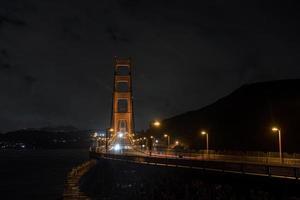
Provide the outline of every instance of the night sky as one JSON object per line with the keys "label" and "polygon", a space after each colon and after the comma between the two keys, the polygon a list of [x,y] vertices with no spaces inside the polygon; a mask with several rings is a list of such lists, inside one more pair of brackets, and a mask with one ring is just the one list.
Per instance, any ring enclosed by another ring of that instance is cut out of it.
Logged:
{"label": "night sky", "polygon": [[151,119],[168,117],[205,106],[224,96],[246,83],[279,79],[300,78],[300,47],[299,30],[300,8],[295,1],[251,0],[237,1],[213,0],[194,1],[164,0],[155,1],[139,0],[0,0],[0,132],[31,127],[70,125],[83,129],[108,127],[110,119],[113,70],[113,56],[132,56],[134,63],[134,105],[137,129],[146,128]]}

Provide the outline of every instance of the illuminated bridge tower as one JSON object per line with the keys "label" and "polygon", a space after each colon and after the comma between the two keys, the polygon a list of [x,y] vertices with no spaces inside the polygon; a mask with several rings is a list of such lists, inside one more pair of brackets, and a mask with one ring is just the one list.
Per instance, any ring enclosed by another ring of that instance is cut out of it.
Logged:
{"label": "illuminated bridge tower", "polygon": [[132,62],[130,58],[120,58],[114,57],[114,70],[115,68],[114,77],[113,102],[112,108],[112,112],[111,127],[114,129],[111,141],[111,144],[113,148],[117,145],[118,149],[120,145],[121,148],[131,148],[132,142],[132,135],[134,131],[133,111],[132,92],[132,78],[131,74],[132,70]]}

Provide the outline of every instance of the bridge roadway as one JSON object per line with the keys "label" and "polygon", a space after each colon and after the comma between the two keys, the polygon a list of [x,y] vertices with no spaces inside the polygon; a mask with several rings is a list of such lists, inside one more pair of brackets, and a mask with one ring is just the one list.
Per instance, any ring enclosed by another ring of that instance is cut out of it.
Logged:
{"label": "bridge roadway", "polygon": [[300,180],[300,160],[296,159],[284,160],[284,163],[279,162],[278,158],[252,157],[251,156],[245,157],[230,155],[208,154],[196,154],[163,152],[151,152],[151,157],[149,152],[145,151],[137,150],[109,151],[107,153],[102,150],[94,150],[90,149],[90,157],[97,159],[106,159],[137,163],[137,164],[163,166],[169,167],[186,168],[219,173],[228,173],[246,175],[271,177],[276,178]]}

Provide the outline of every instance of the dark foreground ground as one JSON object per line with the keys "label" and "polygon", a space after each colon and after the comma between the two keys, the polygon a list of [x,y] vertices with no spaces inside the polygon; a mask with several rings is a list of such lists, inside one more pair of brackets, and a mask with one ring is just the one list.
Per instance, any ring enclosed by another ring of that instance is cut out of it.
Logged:
{"label": "dark foreground ground", "polygon": [[294,181],[280,181],[277,179],[265,178],[255,178],[247,176],[234,176],[230,175],[205,173],[196,170],[186,169],[169,168],[156,166],[140,165],[118,161],[100,160],[97,165],[81,178],[81,189],[92,199],[104,199],[108,200],[121,199],[142,199],[146,200],[171,199],[189,200],[198,199],[246,199],[261,200],[276,199],[300,199],[300,184]]}
{"label": "dark foreground ground", "polygon": [[80,150],[76,149],[65,150],[23,150],[22,151],[12,150],[0,151],[0,200],[17,200],[21,199],[30,200],[52,200],[61,199],[62,197],[64,186],[64,182],[68,172],[71,168],[87,160],[88,160],[88,150],[84,149]]}

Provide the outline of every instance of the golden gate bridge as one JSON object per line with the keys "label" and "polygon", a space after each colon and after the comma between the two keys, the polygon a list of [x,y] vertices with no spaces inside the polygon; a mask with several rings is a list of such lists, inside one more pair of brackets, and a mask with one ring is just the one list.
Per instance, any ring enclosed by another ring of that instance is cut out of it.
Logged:
{"label": "golden gate bridge", "polygon": [[[300,174],[300,158],[292,155],[287,155],[283,158],[280,145],[279,156],[261,152],[257,153],[228,153],[212,151],[208,149],[208,133],[202,130],[202,135],[206,135],[207,147],[206,151],[196,153],[186,152],[178,152],[174,151],[170,148],[170,135],[164,135],[168,142],[167,148],[158,151],[152,148],[153,144],[153,136],[135,139],[134,122],[134,114],[132,92],[132,72],[133,66],[131,58],[122,58],[114,57],[114,84],[112,96],[111,122],[110,127],[106,129],[105,138],[96,139],[96,146],[90,149],[90,157],[98,159],[107,159],[138,163],[138,164],[159,165],[171,167],[189,168],[201,170],[217,172],[259,176],[264,176],[289,179],[294,179],[299,180]],[[280,129],[274,127],[272,130],[279,132],[279,141],[281,140],[280,135]],[[146,141],[145,145],[141,146],[141,141]],[[154,125],[159,126],[159,122],[155,122]],[[175,147],[180,141],[175,141]]]}

